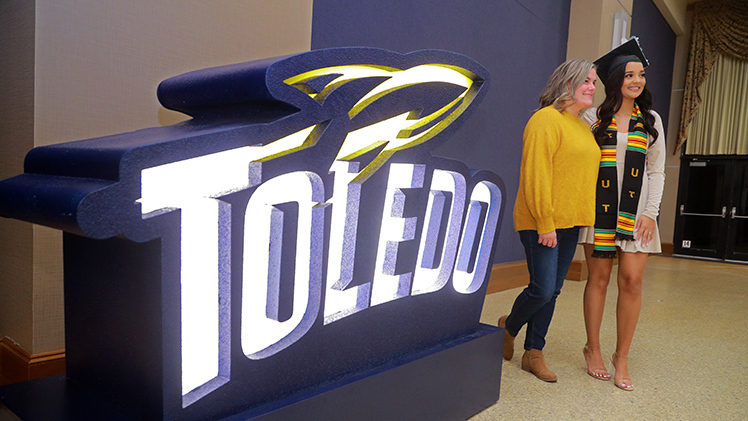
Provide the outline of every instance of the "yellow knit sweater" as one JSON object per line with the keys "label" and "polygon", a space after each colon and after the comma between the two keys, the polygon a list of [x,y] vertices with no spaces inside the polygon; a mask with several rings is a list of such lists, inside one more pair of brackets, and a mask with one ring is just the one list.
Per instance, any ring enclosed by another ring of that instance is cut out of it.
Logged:
{"label": "yellow knit sweater", "polygon": [[539,110],[531,117],[526,126],[523,137],[523,152],[521,165],[519,189],[513,215],[515,230],[536,230],[540,235],[557,229],[570,228],[576,226],[593,226],[595,219],[595,191],[601,152],[593,137],[589,126],[584,121],[568,112],[559,112],[552,105]]}

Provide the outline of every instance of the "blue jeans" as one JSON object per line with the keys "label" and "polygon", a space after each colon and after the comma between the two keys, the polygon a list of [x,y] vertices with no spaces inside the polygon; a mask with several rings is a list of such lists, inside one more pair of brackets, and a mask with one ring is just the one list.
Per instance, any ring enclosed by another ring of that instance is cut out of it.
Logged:
{"label": "blue jeans", "polygon": [[561,291],[564,280],[574,256],[578,239],[579,227],[564,229],[556,229],[557,245],[553,249],[538,243],[538,231],[530,230],[519,231],[520,239],[525,249],[530,277],[529,285],[518,296],[506,321],[506,329],[514,337],[526,323],[527,327],[524,350],[536,349],[541,350],[545,347],[545,339],[554,311],[557,298]]}

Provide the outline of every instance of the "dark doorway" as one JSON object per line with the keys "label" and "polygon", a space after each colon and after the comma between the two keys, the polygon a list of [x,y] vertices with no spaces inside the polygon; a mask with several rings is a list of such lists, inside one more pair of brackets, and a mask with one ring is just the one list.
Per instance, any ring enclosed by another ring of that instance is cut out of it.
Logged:
{"label": "dark doorway", "polygon": [[748,157],[722,156],[683,156],[681,165],[678,200],[674,240],[674,254],[737,261],[748,261]]}

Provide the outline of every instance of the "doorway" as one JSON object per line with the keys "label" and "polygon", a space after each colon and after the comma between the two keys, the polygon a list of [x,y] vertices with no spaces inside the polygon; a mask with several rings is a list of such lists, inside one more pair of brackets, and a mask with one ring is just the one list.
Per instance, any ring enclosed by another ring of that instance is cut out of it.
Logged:
{"label": "doorway", "polygon": [[681,165],[674,239],[674,254],[731,261],[748,262],[748,157],[724,156],[683,156]]}

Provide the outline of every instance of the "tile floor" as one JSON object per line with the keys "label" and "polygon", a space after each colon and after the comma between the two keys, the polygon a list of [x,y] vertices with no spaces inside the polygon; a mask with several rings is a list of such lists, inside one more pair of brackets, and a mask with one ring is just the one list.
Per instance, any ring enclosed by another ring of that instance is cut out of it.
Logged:
{"label": "tile floor", "polygon": [[[500,401],[473,417],[470,421],[510,420],[748,420],[748,265],[742,265],[653,255],[645,268],[642,311],[629,358],[629,364],[635,390],[630,392],[620,390],[611,383],[594,379],[585,373],[582,349],[585,342],[582,307],[583,282],[567,281],[559,298],[544,352],[548,365],[559,377],[558,383],[545,383],[519,368],[525,329],[518,334],[516,353],[512,361],[504,361]],[[508,312],[521,288],[487,295],[482,315],[482,323],[496,325],[498,317]],[[615,306],[617,294],[614,277],[609,288],[601,335],[604,355],[613,354],[615,343]]]}

